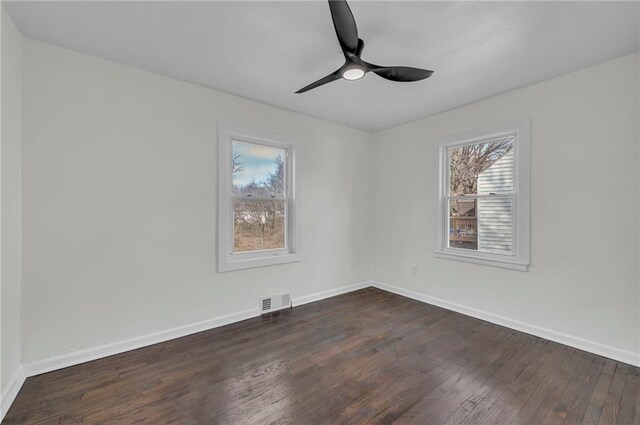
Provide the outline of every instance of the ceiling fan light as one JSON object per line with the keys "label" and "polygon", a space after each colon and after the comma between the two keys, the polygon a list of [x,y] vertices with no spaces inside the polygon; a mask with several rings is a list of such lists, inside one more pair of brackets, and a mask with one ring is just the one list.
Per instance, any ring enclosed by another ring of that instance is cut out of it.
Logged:
{"label": "ceiling fan light", "polygon": [[363,68],[359,67],[350,67],[343,71],[342,77],[347,80],[357,80],[361,78],[365,75],[365,72]]}

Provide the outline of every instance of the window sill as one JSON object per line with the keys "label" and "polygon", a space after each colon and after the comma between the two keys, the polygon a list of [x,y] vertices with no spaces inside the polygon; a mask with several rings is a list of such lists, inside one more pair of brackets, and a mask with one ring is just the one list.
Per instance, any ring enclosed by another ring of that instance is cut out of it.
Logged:
{"label": "window sill", "polygon": [[440,251],[435,250],[434,254],[436,258],[465,262],[475,264],[484,265],[520,271],[528,271],[529,262],[512,261],[492,258],[483,257]]}
{"label": "window sill", "polygon": [[218,272],[222,272],[245,269],[259,267],[296,262],[301,261],[300,255],[293,254],[276,255],[265,257],[238,259],[229,259],[225,260],[221,259],[218,264]]}

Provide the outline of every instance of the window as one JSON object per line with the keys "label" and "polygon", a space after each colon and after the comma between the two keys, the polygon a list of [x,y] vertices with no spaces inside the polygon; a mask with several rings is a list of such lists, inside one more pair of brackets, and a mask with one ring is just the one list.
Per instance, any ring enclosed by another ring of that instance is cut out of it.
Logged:
{"label": "window", "polygon": [[438,257],[527,271],[529,259],[529,120],[522,120],[490,129],[447,138],[440,144],[440,217],[438,225],[439,238],[436,253]]}
{"label": "window", "polygon": [[218,220],[218,271],[225,271],[284,263],[299,260],[296,249],[294,158],[293,140],[285,136],[274,135],[234,126],[219,124],[219,187]]}

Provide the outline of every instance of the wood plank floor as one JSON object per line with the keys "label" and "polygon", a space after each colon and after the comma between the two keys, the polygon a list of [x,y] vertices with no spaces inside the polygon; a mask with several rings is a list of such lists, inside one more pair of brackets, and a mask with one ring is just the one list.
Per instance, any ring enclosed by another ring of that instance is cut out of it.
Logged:
{"label": "wood plank floor", "polygon": [[370,288],[307,305],[268,318],[258,318],[27,379],[2,424],[291,424],[619,424],[640,424],[640,376],[638,368],[376,289]]}

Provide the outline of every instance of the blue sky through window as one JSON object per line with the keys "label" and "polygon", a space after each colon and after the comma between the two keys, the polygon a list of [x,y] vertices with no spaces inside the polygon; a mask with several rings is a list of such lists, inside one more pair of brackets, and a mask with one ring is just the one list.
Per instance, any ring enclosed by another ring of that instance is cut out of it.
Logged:
{"label": "blue sky through window", "polygon": [[234,187],[239,187],[244,186],[254,181],[258,184],[262,181],[266,180],[272,173],[276,172],[277,167],[274,161],[278,156],[285,159],[286,150],[274,147],[246,143],[234,141],[232,142],[233,155],[237,155],[241,168],[240,170],[232,175],[232,183]]}

